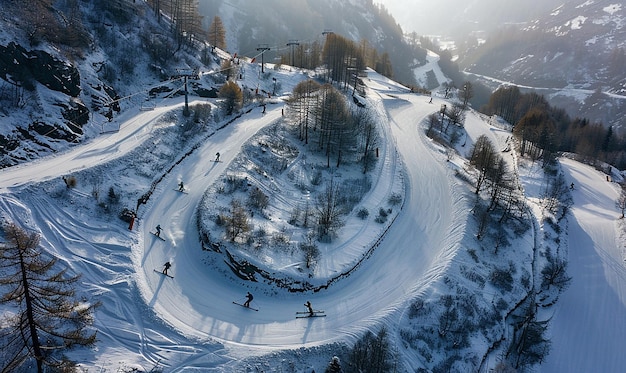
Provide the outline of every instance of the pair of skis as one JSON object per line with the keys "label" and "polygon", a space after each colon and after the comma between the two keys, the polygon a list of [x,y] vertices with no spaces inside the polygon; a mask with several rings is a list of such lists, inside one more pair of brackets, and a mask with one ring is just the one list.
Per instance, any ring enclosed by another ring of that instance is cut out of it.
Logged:
{"label": "pair of skis", "polygon": [[308,312],[310,311],[296,312],[296,318],[304,318],[321,317],[325,317],[326,315],[323,310],[314,310],[313,313]]}
{"label": "pair of skis", "polygon": [[259,311],[260,310],[249,306],[247,306],[243,304],[233,301],[232,303],[248,309],[255,311]]}

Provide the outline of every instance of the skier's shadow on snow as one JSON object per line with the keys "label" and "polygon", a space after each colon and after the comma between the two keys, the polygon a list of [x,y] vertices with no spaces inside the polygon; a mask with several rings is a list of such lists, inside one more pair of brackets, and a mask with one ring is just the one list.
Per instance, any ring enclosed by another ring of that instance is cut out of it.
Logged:
{"label": "skier's shadow on snow", "polygon": [[147,251],[144,252],[142,260],[142,267],[144,266],[146,259],[149,255],[153,248],[157,243],[157,241],[160,241],[159,238],[155,237],[150,237],[153,238],[153,242],[150,245]]}
{"label": "skier's shadow on snow", "polygon": [[154,306],[158,295],[163,284],[166,279],[166,276],[162,275],[159,275],[160,279],[158,284],[154,291],[154,293],[152,298],[149,302],[149,306],[152,307]]}
{"label": "skier's shadow on snow", "polygon": [[205,176],[209,174],[217,165],[217,164],[222,161],[216,161],[214,160],[209,162],[213,163],[212,164],[210,168],[209,168],[205,174]]}
{"label": "skier's shadow on snow", "polygon": [[314,321],[315,317],[308,317],[310,318],[306,318],[308,324],[307,325],[305,329],[305,331],[302,338],[302,343],[306,343]]}

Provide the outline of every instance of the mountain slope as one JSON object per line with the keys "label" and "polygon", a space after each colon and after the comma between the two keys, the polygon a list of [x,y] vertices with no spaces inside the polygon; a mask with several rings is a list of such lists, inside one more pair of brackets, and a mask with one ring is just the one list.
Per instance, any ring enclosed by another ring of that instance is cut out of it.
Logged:
{"label": "mountain slope", "polygon": [[285,44],[292,40],[297,40],[302,43],[323,42],[324,38],[322,33],[330,31],[341,35],[358,43],[365,40],[381,54],[387,51],[393,64],[395,80],[414,85],[414,79],[408,67],[417,58],[424,62],[425,51],[417,52],[405,43],[402,30],[395,20],[386,10],[374,4],[372,0],[353,0],[349,1],[327,0],[268,0],[261,2],[254,2],[243,0],[216,1],[216,4],[201,4],[200,9],[209,24],[216,14],[222,19],[226,29],[227,49],[234,53],[250,56],[258,54],[257,49],[261,44],[268,45],[271,49],[264,54],[266,61],[272,62],[278,53],[287,53],[289,49]]}
{"label": "mountain slope", "polygon": [[534,21],[519,25],[505,27],[489,36],[484,44],[476,44],[460,52],[460,65],[468,72],[495,78],[513,84],[536,88],[549,97],[552,103],[567,110],[573,116],[584,117],[618,127],[626,127],[626,122],[623,118],[626,110],[626,7],[612,0],[580,1],[566,3]]}
{"label": "mountain slope", "polygon": [[[91,139],[103,132],[118,130],[120,124],[115,119],[124,110],[142,105],[150,96],[152,87],[160,86],[160,92],[174,93],[180,86],[180,82],[170,85],[166,82],[178,68],[198,68],[203,65],[199,60],[198,52],[177,46],[167,23],[157,21],[147,3],[143,1],[121,0],[108,2],[96,1],[65,1],[39,0],[30,2],[28,6],[12,1],[3,1],[0,10],[0,142],[0,168],[14,165],[52,153],[64,151],[73,144]],[[205,61],[210,66],[213,61],[209,58]]]}
{"label": "mountain slope", "polygon": [[626,94],[626,72],[623,68],[626,61],[622,52],[626,45],[626,8],[609,0],[604,0],[576,6],[571,4],[562,6],[540,19],[527,24],[523,28],[511,27],[504,29],[488,38],[484,44],[468,51],[462,61],[468,71],[484,74],[491,74],[500,79],[513,81],[519,84],[544,87],[562,88],[569,85],[591,88],[603,87],[613,92]]}

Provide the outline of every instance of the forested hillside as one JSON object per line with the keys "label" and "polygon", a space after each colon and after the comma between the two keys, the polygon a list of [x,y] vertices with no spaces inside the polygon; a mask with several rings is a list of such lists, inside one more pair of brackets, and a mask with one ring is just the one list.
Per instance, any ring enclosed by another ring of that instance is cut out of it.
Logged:
{"label": "forested hillside", "polygon": [[[72,143],[92,138],[100,133],[117,129],[114,119],[128,108],[140,106],[156,94],[181,94],[183,75],[216,69],[222,62],[215,53],[214,46],[252,57],[259,55],[259,43],[266,43],[263,49],[265,62],[278,62],[313,69],[332,64],[333,79],[355,85],[357,72],[368,65],[409,84],[414,80],[407,67],[425,57],[425,51],[405,44],[400,28],[385,9],[373,4],[371,0],[345,4],[331,0],[325,6],[304,2],[299,7],[291,3],[219,3],[207,8],[207,3],[194,0],[171,2],[150,0],[78,1],[34,0],[26,7],[21,2],[5,0],[0,10],[2,29],[0,33],[0,112],[6,125],[0,129],[0,167],[7,167],[48,153],[62,150]],[[220,76],[210,75],[190,82],[191,95],[216,95],[223,82]],[[236,77],[234,64],[223,66],[227,78]],[[315,13],[307,13],[305,23],[294,15],[313,8]],[[327,48],[342,44],[341,49]],[[344,55],[349,44],[350,56]],[[215,8],[219,13],[208,14]]]}
{"label": "forested hillside", "polygon": [[491,96],[489,102],[482,110],[487,114],[500,116],[510,123],[514,124],[513,132],[520,140],[520,152],[524,155],[528,155],[534,160],[542,159],[544,163],[550,163],[560,153],[575,153],[582,160],[589,164],[596,165],[609,175],[611,173],[608,164],[622,170],[626,168],[626,139],[623,134],[617,133],[612,126],[607,127],[600,123],[593,123],[587,118],[570,117],[564,109],[552,106],[545,97],[533,92],[529,93],[522,93],[518,87],[504,87],[495,91]]}
{"label": "forested hillside", "polygon": [[[224,21],[227,37],[227,51],[244,55],[256,55],[257,48],[262,45],[271,48],[266,53],[267,61],[280,61],[280,56],[292,54],[292,46],[287,44],[296,42],[294,64],[311,55],[316,45],[323,44],[326,35],[330,32],[340,35],[357,43],[370,46],[381,58],[384,54],[394,70],[388,76],[407,85],[415,85],[415,80],[409,68],[416,60],[424,64],[426,52],[406,43],[402,30],[388,10],[370,0],[362,0],[345,2],[336,0],[297,0],[293,1],[275,0],[268,0],[261,2],[241,0],[204,2],[199,5],[207,26],[216,15]],[[368,67],[377,68],[373,64]]]}

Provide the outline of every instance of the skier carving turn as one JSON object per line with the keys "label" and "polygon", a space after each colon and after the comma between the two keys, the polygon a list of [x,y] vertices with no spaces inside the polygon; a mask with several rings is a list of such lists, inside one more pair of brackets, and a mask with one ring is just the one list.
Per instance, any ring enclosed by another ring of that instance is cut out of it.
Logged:
{"label": "skier carving turn", "polygon": [[244,302],[243,306],[246,307],[250,308],[250,303],[253,299],[253,295],[249,292],[247,292],[245,304]]}
{"label": "skier carving turn", "polygon": [[164,264],[164,268],[162,272],[163,274],[168,275],[168,273],[167,273],[170,267],[171,267],[171,263],[169,261]]}

